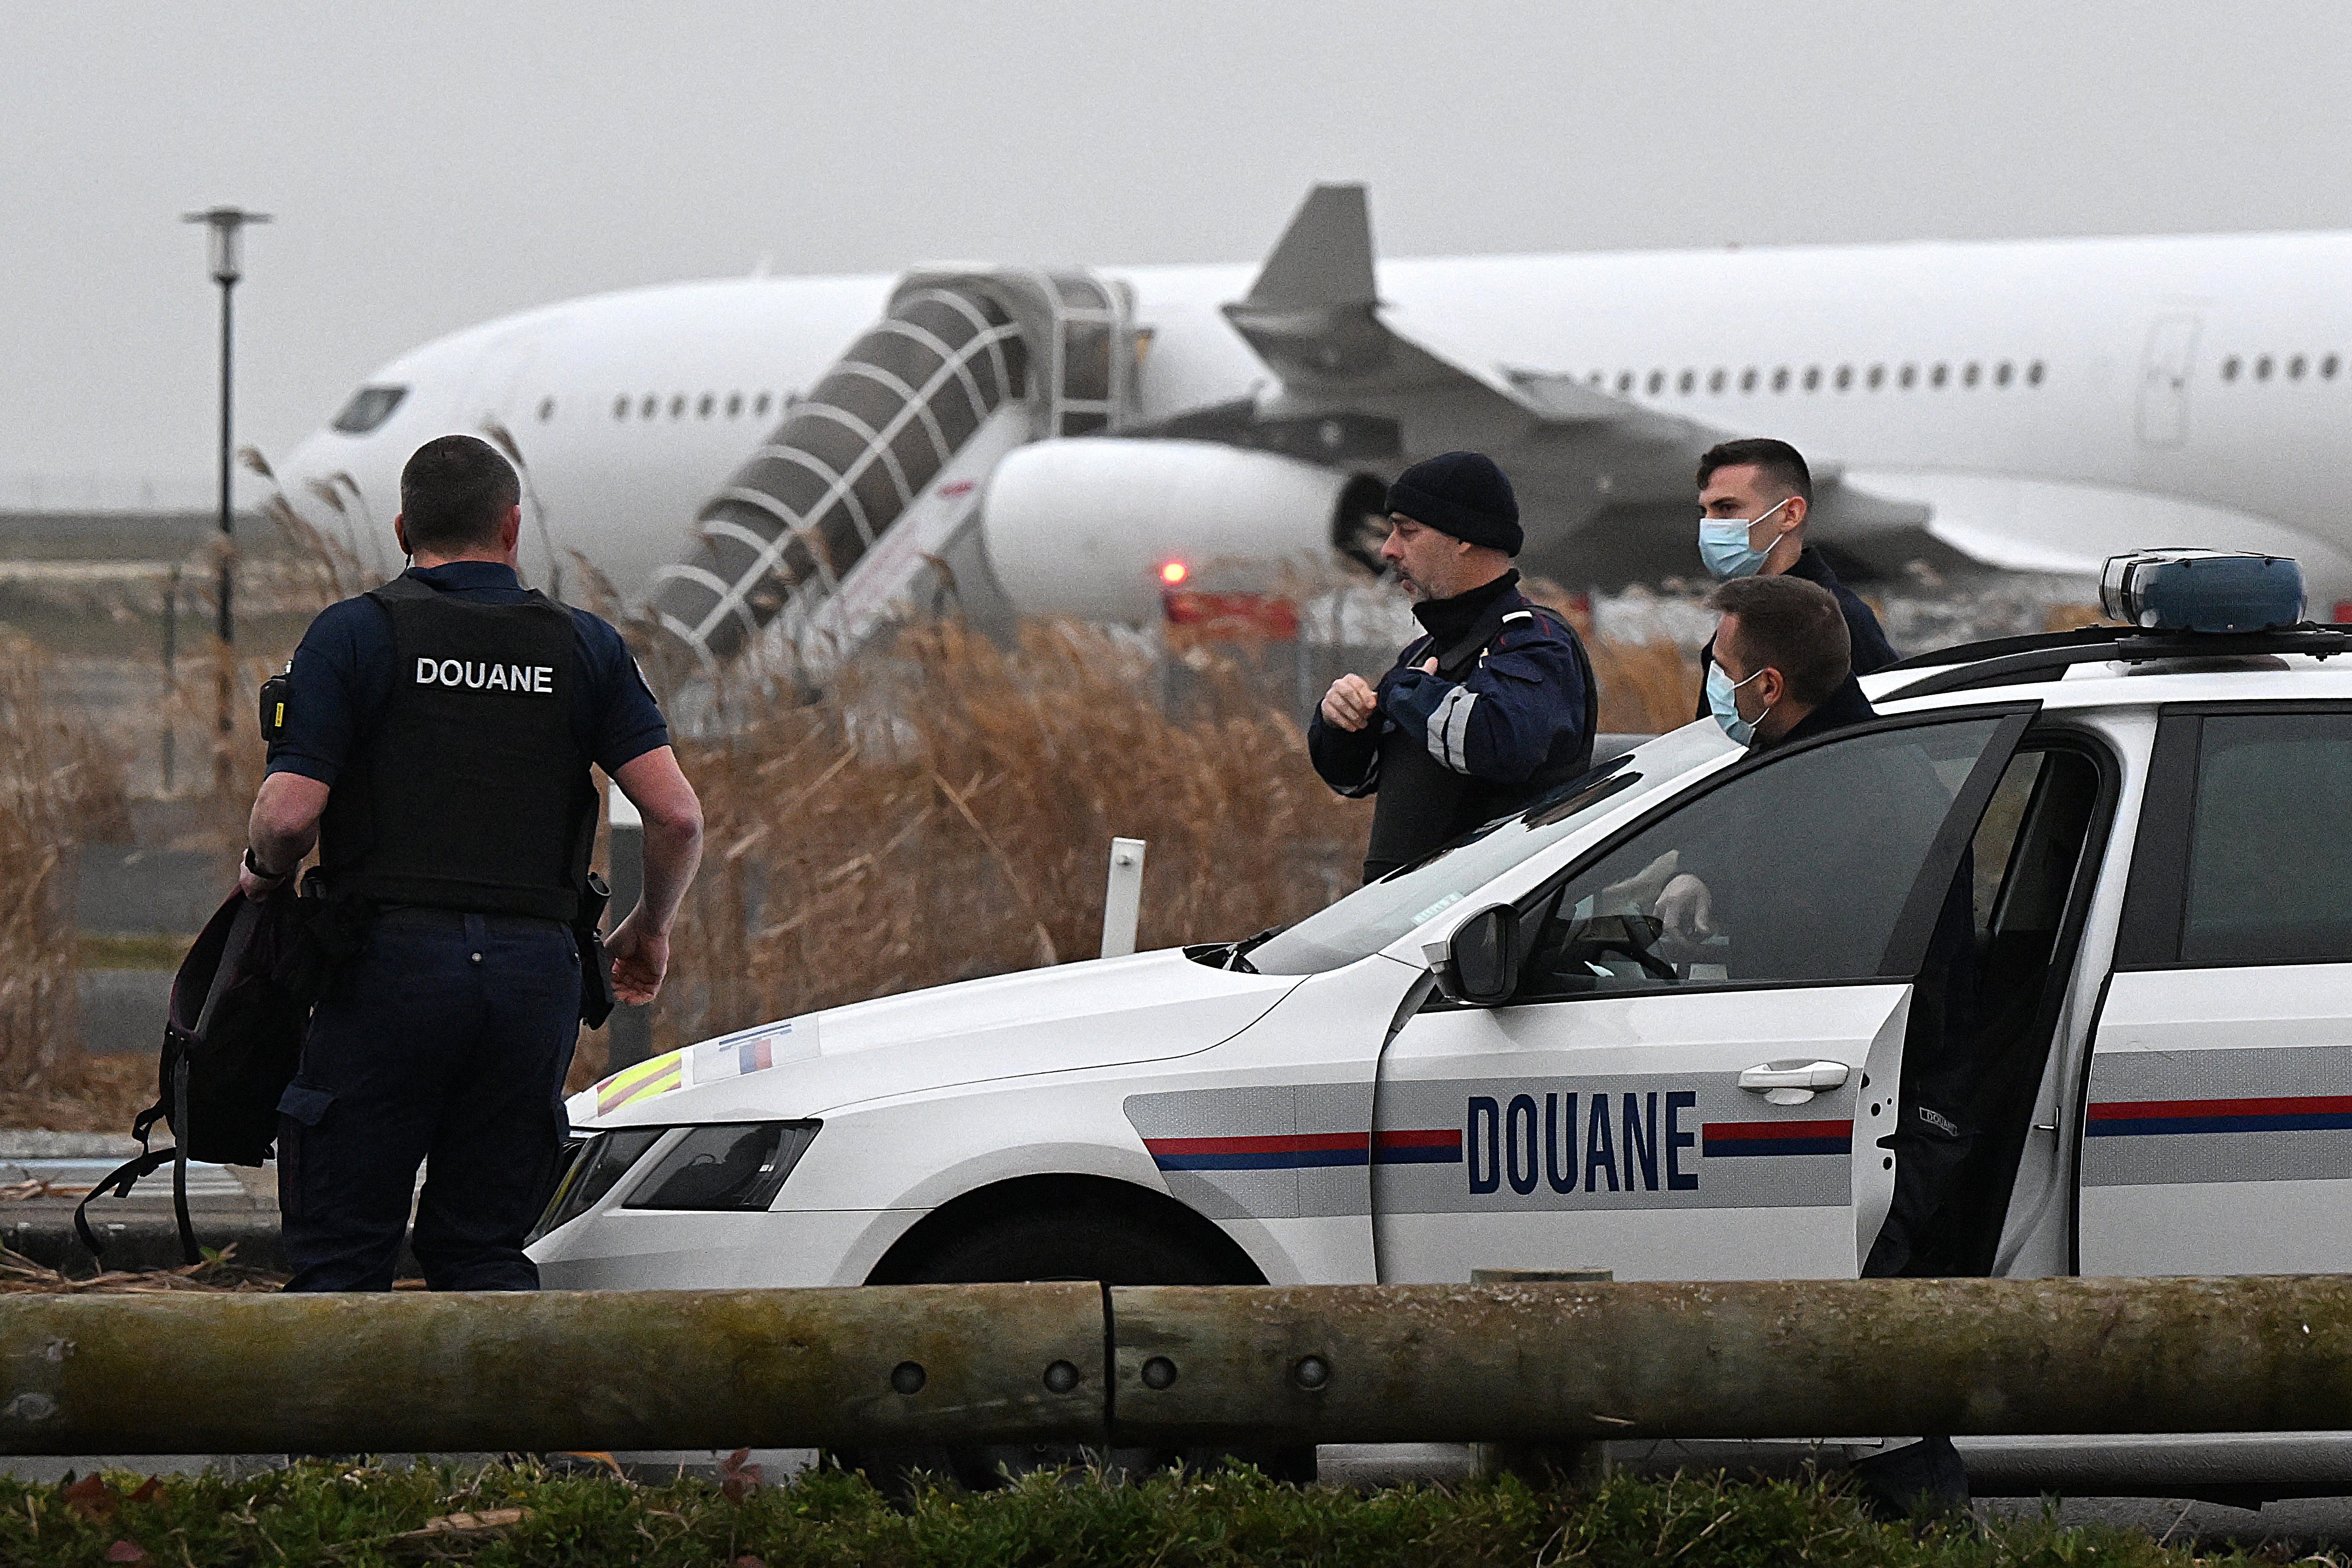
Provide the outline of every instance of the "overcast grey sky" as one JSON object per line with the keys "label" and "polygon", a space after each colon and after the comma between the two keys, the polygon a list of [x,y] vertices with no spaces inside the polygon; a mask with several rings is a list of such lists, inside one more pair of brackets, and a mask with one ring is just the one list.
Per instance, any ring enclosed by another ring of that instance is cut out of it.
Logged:
{"label": "overcast grey sky", "polygon": [[212,458],[215,294],[183,210],[233,202],[278,215],[252,236],[239,307],[241,437],[279,452],[324,418],[374,364],[430,336],[521,307],[604,289],[748,270],[766,257],[778,272],[893,269],[929,258],[1100,262],[1255,258],[1314,179],[1369,181],[1380,245],[1389,254],[2352,226],[2352,7],[2339,4],[1674,3],[1189,0],[1168,5],[677,0],[668,4],[50,4],[0,0],[0,508],[24,504],[34,474],[57,501],[100,476],[111,494],[146,476],[173,493],[200,492]]}

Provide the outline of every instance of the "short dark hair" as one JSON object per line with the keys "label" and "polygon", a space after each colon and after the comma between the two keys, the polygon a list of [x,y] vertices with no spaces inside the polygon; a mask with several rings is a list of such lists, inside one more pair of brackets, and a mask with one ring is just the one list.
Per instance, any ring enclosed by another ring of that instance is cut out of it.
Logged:
{"label": "short dark hair", "polygon": [[1801,454],[1789,443],[1772,438],[1744,438],[1721,443],[1708,449],[1699,459],[1696,482],[1703,489],[1717,470],[1727,467],[1756,466],[1765,479],[1811,503],[1812,497],[1810,468]]}
{"label": "short dark hair", "polygon": [[499,530],[509,510],[520,503],[520,481],[512,466],[489,443],[470,436],[450,434],[427,442],[414,453],[402,471],[400,486],[403,525],[410,549],[441,550],[496,544]]}
{"label": "short dark hair", "polygon": [[1825,589],[1807,580],[1783,574],[1734,579],[1719,585],[1706,602],[1720,614],[1738,616],[1741,652],[1753,670],[1769,667],[1779,670],[1797,701],[1815,706],[1832,696],[1850,675],[1850,635],[1840,603]]}

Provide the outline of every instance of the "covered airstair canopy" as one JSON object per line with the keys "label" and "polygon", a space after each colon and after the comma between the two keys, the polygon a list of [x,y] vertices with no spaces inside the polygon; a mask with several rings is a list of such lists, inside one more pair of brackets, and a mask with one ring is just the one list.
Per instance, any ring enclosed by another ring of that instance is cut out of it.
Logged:
{"label": "covered airstair canopy", "polygon": [[812,637],[853,638],[858,628],[827,608],[855,579],[858,604],[871,605],[899,594],[945,555],[976,514],[979,486],[964,486],[924,521],[920,548],[877,550],[954,463],[992,430],[990,448],[1045,436],[1082,436],[1116,430],[1129,404],[1132,349],[1131,308],[1124,288],[1083,272],[943,268],[913,272],[900,280],[882,318],[861,336],[699,511],[692,555],[657,574],[653,605],[660,623],[710,667],[745,649],[773,620],[796,647]]}

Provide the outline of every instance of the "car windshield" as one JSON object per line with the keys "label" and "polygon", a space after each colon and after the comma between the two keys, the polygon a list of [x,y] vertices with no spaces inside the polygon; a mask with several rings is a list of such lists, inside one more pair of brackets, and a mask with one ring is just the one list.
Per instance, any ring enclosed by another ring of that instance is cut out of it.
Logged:
{"label": "car windshield", "polygon": [[1247,951],[1247,963],[1262,973],[1303,974],[1335,969],[1379,951],[1502,873],[1635,796],[1654,791],[1694,768],[1735,748],[1713,720],[1704,720],[1666,734],[1562,787],[1522,813],[1503,817],[1354,892]]}

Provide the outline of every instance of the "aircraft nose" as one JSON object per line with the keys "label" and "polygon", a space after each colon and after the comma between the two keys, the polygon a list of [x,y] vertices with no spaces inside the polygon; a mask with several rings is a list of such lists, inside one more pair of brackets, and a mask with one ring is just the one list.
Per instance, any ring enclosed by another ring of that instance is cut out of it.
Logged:
{"label": "aircraft nose", "polygon": [[322,427],[302,441],[275,467],[280,491],[294,511],[324,537],[349,552],[367,571],[387,576],[396,568],[397,552],[391,536],[392,520],[397,510],[396,475],[384,476],[377,440],[350,437]]}

